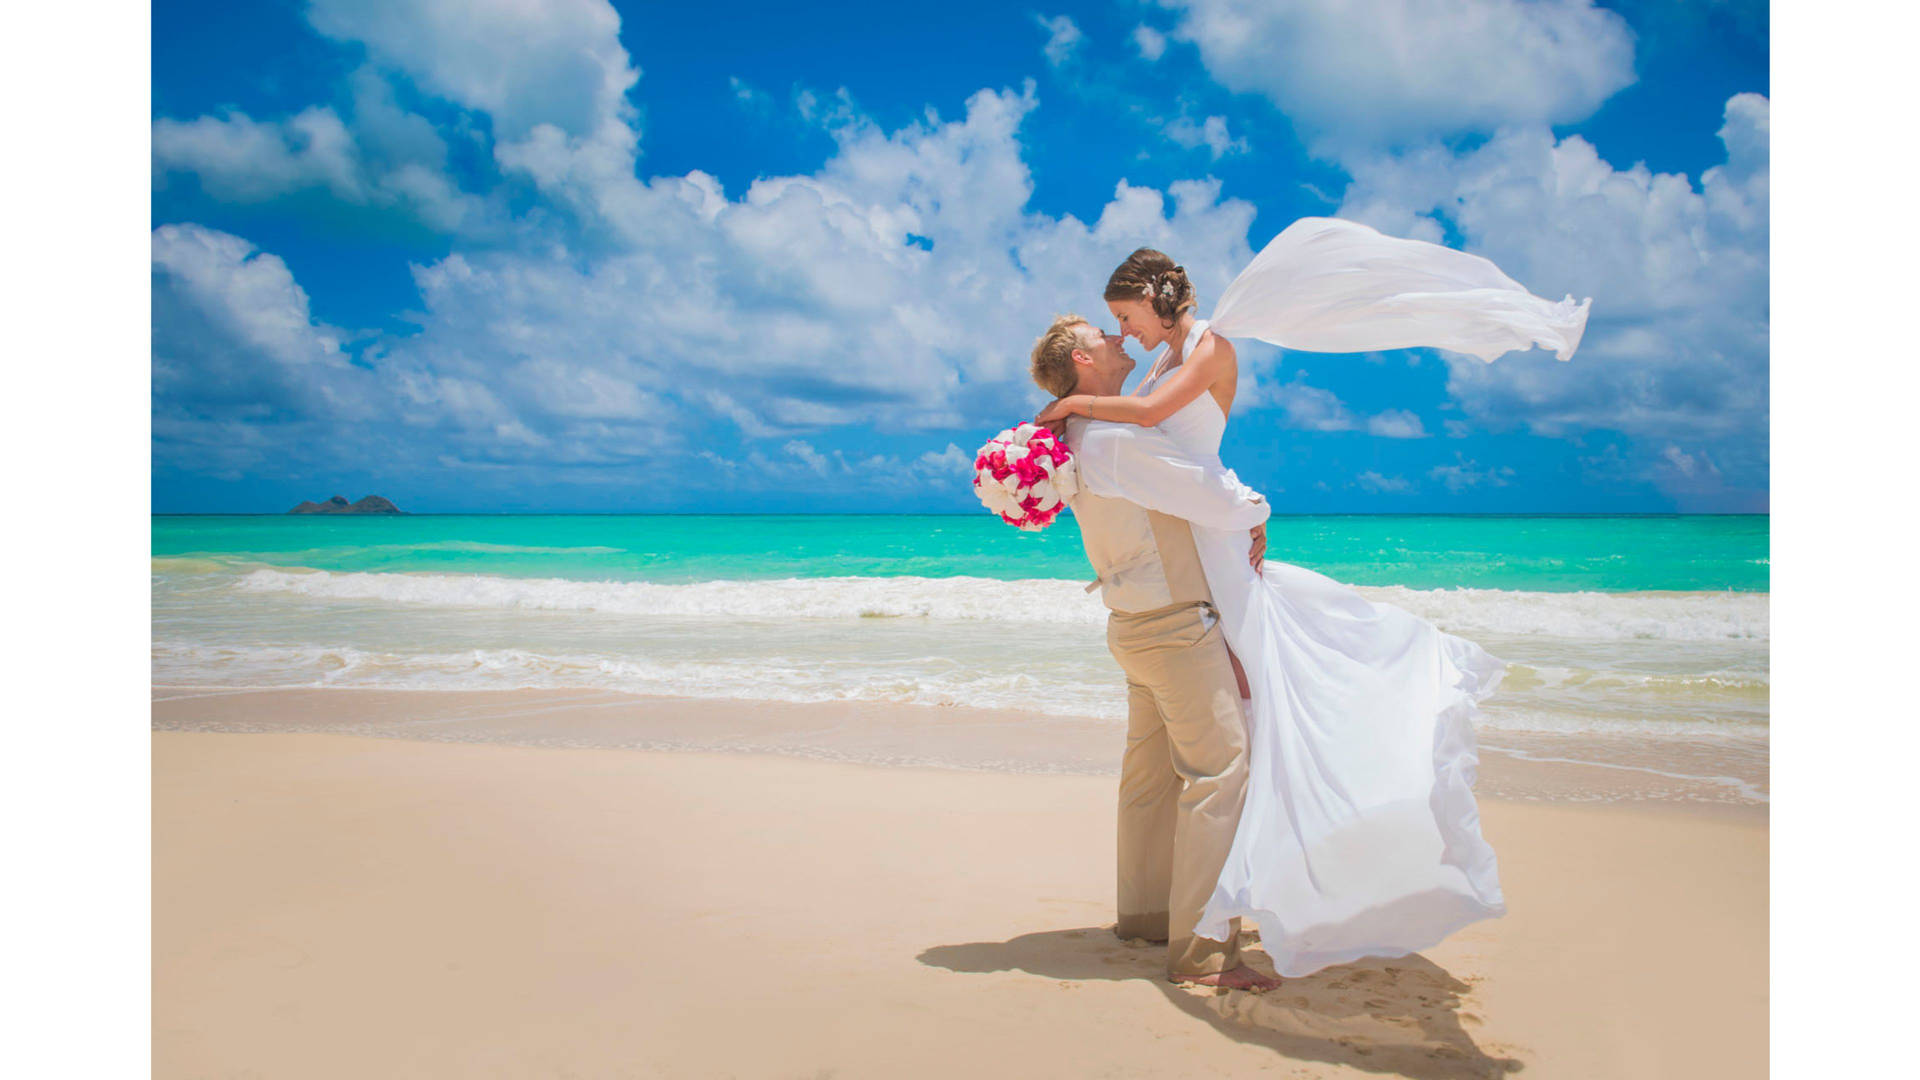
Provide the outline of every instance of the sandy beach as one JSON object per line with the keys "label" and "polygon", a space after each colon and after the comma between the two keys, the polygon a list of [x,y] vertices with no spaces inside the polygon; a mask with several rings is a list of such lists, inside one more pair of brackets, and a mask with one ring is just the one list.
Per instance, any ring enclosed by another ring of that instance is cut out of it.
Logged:
{"label": "sandy beach", "polygon": [[[1161,949],[1112,936],[1114,780],[1107,775],[811,760],[789,753],[609,747],[447,740],[429,717],[407,738],[366,719],[391,703],[358,691],[274,691],[212,696],[154,691],[154,1074],[161,1077],[520,1076],[802,1077],[987,1076],[1335,1076],[1750,1077],[1767,1073],[1767,810],[1648,797],[1590,805],[1483,794],[1485,833],[1498,850],[1510,915],[1469,928],[1421,956],[1336,967],[1262,995],[1181,988],[1163,979]],[[753,730],[762,709],[700,702],[677,721]],[[1545,764],[1487,759],[1482,788],[1516,784],[1501,771]],[[486,695],[440,695],[471,719]],[[833,729],[832,709],[801,718]]]}

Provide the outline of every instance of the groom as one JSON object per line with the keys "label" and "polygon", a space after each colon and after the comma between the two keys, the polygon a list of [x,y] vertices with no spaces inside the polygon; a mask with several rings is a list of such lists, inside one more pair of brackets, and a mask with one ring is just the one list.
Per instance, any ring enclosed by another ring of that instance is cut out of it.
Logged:
{"label": "groom", "polygon": [[[1245,793],[1247,736],[1237,683],[1188,522],[1254,532],[1256,551],[1262,550],[1269,505],[1228,470],[1187,457],[1159,429],[1068,417],[1063,435],[1079,463],[1079,492],[1069,501],[1109,614],[1108,645],[1126,676],[1130,718],[1119,787],[1117,935],[1168,941],[1168,976],[1174,981],[1259,991],[1280,983],[1242,963],[1238,945],[1240,919],[1231,920],[1229,941],[1217,942],[1192,933],[1219,876],[1236,830]],[[1134,365],[1116,336],[1101,333],[1077,315],[1057,317],[1031,352],[1033,379],[1055,397],[1076,393],[1116,395]]]}

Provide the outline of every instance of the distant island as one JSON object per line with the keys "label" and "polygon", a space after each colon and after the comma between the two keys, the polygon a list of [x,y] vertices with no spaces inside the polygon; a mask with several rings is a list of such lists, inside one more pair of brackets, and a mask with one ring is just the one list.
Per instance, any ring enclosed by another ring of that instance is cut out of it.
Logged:
{"label": "distant island", "polygon": [[386,498],[376,495],[369,495],[356,502],[350,503],[344,496],[336,495],[324,503],[305,501],[288,511],[289,514],[401,514],[405,513]]}

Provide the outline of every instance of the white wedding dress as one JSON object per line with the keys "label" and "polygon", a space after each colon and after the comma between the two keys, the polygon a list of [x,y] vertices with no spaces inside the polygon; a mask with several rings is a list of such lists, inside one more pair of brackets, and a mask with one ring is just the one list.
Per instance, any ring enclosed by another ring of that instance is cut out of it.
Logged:
{"label": "white wedding dress", "polygon": [[[1194,525],[1195,544],[1226,636],[1249,681],[1249,772],[1244,809],[1225,865],[1195,933],[1225,941],[1230,918],[1252,916],[1280,975],[1294,977],[1367,956],[1400,956],[1428,948],[1462,926],[1505,911],[1494,852],[1482,837],[1472,788],[1478,763],[1472,722],[1477,700],[1498,685],[1504,665],[1473,643],[1448,634],[1402,609],[1370,602],[1352,589],[1313,571],[1268,558],[1259,574],[1249,565],[1250,535]],[[1185,451],[1204,461],[1216,459],[1226,422],[1211,392],[1205,392],[1159,425]]]}
{"label": "white wedding dress", "polygon": [[[1248,680],[1249,778],[1243,814],[1222,874],[1194,932],[1225,941],[1230,918],[1252,917],[1280,975],[1294,977],[1367,956],[1401,956],[1430,947],[1464,925],[1505,913],[1495,854],[1481,834],[1473,788],[1478,760],[1473,723],[1478,701],[1498,685],[1505,665],[1479,647],[1394,606],[1374,603],[1329,577],[1268,557],[1257,574],[1249,564],[1250,535],[1194,525],[1196,545],[1226,637]],[[1350,222],[1313,217],[1296,222],[1267,246],[1224,293],[1211,325],[1220,333],[1317,351],[1348,352],[1427,345],[1492,359],[1508,350],[1542,344],[1567,360],[1584,330],[1588,304],[1535,298],[1483,257],[1389,236]],[[1208,391],[1158,425],[1186,453],[1215,464],[1227,420]],[[1188,357],[1210,323],[1194,325],[1178,356]],[[1157,369],[1140,392],[1166,373]]]}

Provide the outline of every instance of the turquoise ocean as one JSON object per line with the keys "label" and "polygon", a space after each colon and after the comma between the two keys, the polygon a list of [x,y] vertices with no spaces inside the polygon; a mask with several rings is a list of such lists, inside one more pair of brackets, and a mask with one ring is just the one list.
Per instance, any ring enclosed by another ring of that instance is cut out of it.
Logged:
{"label": "turquoise ocean", "polygon": [[[684,697],[800,702],[850,701],[986,709],[1121,722],[1123,682],[1104,645],[1104,608],[1082,588],[1091,576],[1070,515],[1043,533],[1019,533],[984,514],[956,516],[156,516],[152,518],[152,682],[163,687],[589,688]],[[1764,755],[1769,701],[1768,519],[1764,516],[1303,516],[1272,519],[1268,557],[1317,570],[1477,641],[1510,663],[1506,682],[1485,705],[1483,739],[1506,734],[1737,746]]]}

